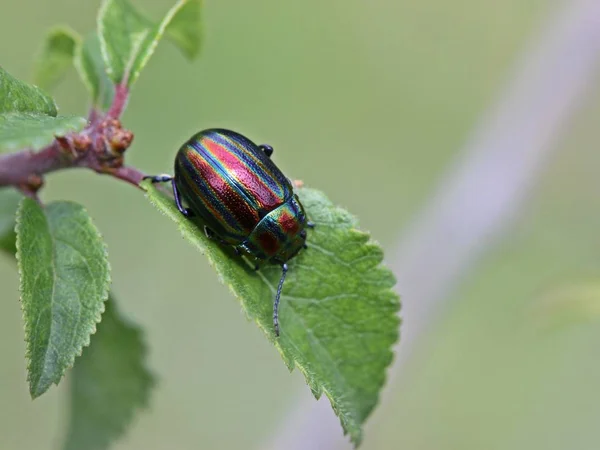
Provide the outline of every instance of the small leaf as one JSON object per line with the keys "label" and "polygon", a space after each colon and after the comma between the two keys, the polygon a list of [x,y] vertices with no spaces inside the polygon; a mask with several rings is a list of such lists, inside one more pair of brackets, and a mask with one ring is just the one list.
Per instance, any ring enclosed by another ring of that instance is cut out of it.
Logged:
{"label": "small leaf", "polygon": [[106,0],[100,10],[98,20],[98,28],[102,52],[108,71],[109,76],[115,84],[123,83],[129,86],[134,83],[145,61],[150,55],[153,50],[152,46],[157,44],[154,39],[155,25],[137,12],[128,0]]}
{"label": "small leaf", "polygon": [[399,303],[397,296],[391,289],[396,282],[392,273],[381,265],[383,254],[381,248],[370,240],[368,235],[356,229],[357,222],[348,212],[335,206],[319,191],[300,188],[297,193],[310,219],[316,223],[316,228],[309,231],[308,248],[289,262],[290,269],[282,294],[280,312],[281,335],[279,339],[274,338],[272,319],[273,296],[282,270],[276,266],[266,266],[257,272],[245,261],[232,255],[220,245],[207,239],[199,227],[179,213],[172,199],[148,182],[143,182],[142,187],[147,190],[147,197],[161,211],[177,223],[184,236],[206,254],[222,280],[239,299],[248,316],[256,322],[278,349],[289,368],[299,367],[313,393],[317,398],[325,391],[346,432],[350,434],[351,439],[357,446],[362,438],[362,425],[378,401],[379,392],[385,380],[385,370],[392,360],[391,346],[397,341],[399,322],[397,314]]}
{"label": "small leaf", "polygon": [[54,202],[43,208],[31,198],[23,198],[17,214],[17,257],[21,283],[20,287],[25,329],[28,364],[28,376],[31,396],[35,398],[44,393],[53,383],[57,384],[68,368],[72,366],[76,356],[81,355],[83,347],[87,346],[104,309],[104,302],[107,298],[110,280],[106,249],[101,237],[84,208],[77,204],[69,202]]}
{"label": "small leaf", "polygon": [[50,31],[46,38],[44,45],[36,61],[33,77],[34,83],[44,89],[52,89],[64,76],[68,69],[72,66],[75,49],[79,44],[80,38],[78,34],[69,28],[63,27],[59,27]]}
{"label": "small leaf", "polygon": [[115,90],[112,82],[108,77],[105,63],[102,56],[98,34],[94,32],[87,36],[83,42],[76,48],[75,57],[75,65],[84,83],[92,94],[92,99],[94,106],[98,106],[102,110],[108,110],[112,102]]}
{"label": "small leaf", "polygon": [[37,150],[49,144],[54,140],[55,136],[63,136],[71,132],[81,131],[87,123],[86,119],[75,116],[58,116],[54,117],[42,114],[28,113],[6,113],[0,115],[0,153],[10,151],[26,148]]}
{"label": "small leaf", "polygon": [[176,12],[168,24],[165,31],[165,36],[176,44],[188,59],[192,59],[198,55],[200,51],[202,40],[202,4],[201,0],[189,0],[182,5]]}
{"label": "small leaf", "polygon": [[57,135],[64,135],[72,131],[80,131],[85,125],[87,120],[73,116],[57,116],[57,110],[54,100],[37,87],[22,82],[13,77],[0,67],[0,152],[15,150],[25,147],[29,147],[33,149],[39,149],[52,142]]}
{"label": "small leaf", "polygon": [[53,99],[47,94],[37,87],[23,82],[17,79],[11,75],[0,66],[0,114],[10,112],[25,112],[46,114],[52,116],[57,116],[57,107]]}
{"label": "small leaf", "polygon": [[164,19],[158,25],[147,19],[135,10],[128,0],[105,0],[100,10],[98,21],[98,27],[102,52],[108,71],[109,76],[115,84],[124,84],[130,87],[135,81],[153,53],[159,41],[172,21],[176,20],[170,32],[170,36],[182,49],[186,55],[191,56],[197,52],[196,46],[199,46],[200,32],[192,30],[195,17],[200,14],[200,5],[189,5],[199,0],[179,0],[167,13]]}
{"label": "small leaf", "polygon": [[94,450],[107,449],[111,443],[124,433],[137,409],[147,406],[154,379],[146,366],[146,351],[140,330],[119,316],[114,300],[109,298],[96,333],[91,339],[91,344],[77,361],[70,376],[71,405],[67,438],[64,448],[68,450]]}

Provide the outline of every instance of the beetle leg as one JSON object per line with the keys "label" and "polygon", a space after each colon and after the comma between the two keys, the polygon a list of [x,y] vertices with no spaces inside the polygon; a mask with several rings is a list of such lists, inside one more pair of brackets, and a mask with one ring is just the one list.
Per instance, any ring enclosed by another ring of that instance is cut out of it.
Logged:
{"label": "beetle leg", "polygon": [[[306,230],[302,230],[300,233],[300,236],[306,240],[307,234]],[[306,224],[307,227],[311,228],[311,229],[315,227],[315,225],[313,222],[307,221]],[[303,244],[303,248],[306,249],[309,247],[307,246],[306,242]]]}
{"label": "beetle leg", "polygon": [[203,227],[205,235],[208,239],[213,239],[215,236],[214,232],[209,228],[206,226]]}
{"label": "beetle leg", "polygon": [[273,312],[273,321],[275,333],[276,337],[279,337],[279,322],[278,320],[279,312],[278,312],[281,293],[284,281],[288,270],[288,266],[284,263],[282,266],[282,275],[278,287],[274,303]]}
{"label": "beetle leg", "polygon": [[[206,226],[203,227],[205,235],[208,239],[212,240],[216,238],[216,235],[213,230]],[[237,246],[232,246],[234,251],[237,256],[241,256],[243,254]],[[224,246],[230,246],[231,244],[224,240],[223,239],[219,239],[220,244]]]}
{"label": "beetle leg", "polygon": [[159,174],[161,175],[149,176],[144,176],[142,180],[150,179],[152,183],[172,182],[173,193],[178,210],[186,217],[193,217],[193,212],[188,208],[183,208],[178,190],[177,190],[174,178],[167,174]]}
{"label": "beetle leg", "polygon": [[263,144],[258,146],[265,154],[266,156],[270,158],[274,151],[273,147],[269,145],[265,144]]}
{"label": "beetle leg", "polygon": [[158,174],[160,175],[150,176],[145,176],[144,175],[143,180],[148,179],[150,179],[152,183],[156,183],[167,182],[172,181],[173,177],[167,174]]}
{"label": "beetle leg", "polygon": [[181,198],[178,190],[176,186],[175,179],[171,178],[172,185],[174,198],[178,209],[184,216],[189,218],[193,216],[193,212],[188,208],[184,208],[182,205]]}

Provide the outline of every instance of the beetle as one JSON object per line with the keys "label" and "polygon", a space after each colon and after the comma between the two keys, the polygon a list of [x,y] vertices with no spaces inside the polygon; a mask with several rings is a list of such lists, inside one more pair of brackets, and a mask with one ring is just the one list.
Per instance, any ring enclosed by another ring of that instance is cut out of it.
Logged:
{"label": "beetle", "polygon": [[186,217],[198,216],[205,223],[204,230],[208,238],[217,238],[221,243],[233,246],[237,254],[247,254],[257,259],[281,265],[282,271],[273,306],[273,323],[276,336],[279,336],[279,304],[284,281],[288,270],[287,262],[306,246],[307,229],[315,226],[308,220],[305,211],[290,182],[271,159],[273,148],[269,145],[258,145],[239,133],[226,129],[214,128],[198,132],[183,144],[176,155],[174,167],[174,176],[167,175],[145,176],[154,183],[171,182],[177,209]]}

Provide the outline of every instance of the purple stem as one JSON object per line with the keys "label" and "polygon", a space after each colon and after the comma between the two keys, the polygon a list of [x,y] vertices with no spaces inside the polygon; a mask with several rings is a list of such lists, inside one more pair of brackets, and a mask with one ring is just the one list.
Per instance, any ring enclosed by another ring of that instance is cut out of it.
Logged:
{"label": "purple stem", "polygon": [[144,173],[133,167],[123,166],[113,171],[108,173],[114,177],[127,182],[139,188],[139,185],[143,179],[145,175]]}
{"label": "purple stem", "polygon": [[127,86],[125,81],[115,86],[115,95],[111,106],[107,114],[107,118],[119,119],[125,108],[126,107],[129,95],[129,90]]}
{"label": "purple stem", "polygon": [[0,187],[27,184],[32,176],[40,176],[64,168],[73,167],[69,157],[60,146],[57,140],[37,153],[30,150],[26,150],[15,153],[0,155]]}
{"label": "purple stem", "polygon": [[133,137],[132,133],[121,128],[119,119],[128,101],[129,90],[125,81],[115,86],[115,94],[112,105],[105,116],[95,108],[90,109],[88,126],[82,132],[63,137],[58,137],[50,144],[39,151],[25,150],[10,154],[0,155],[0,187],[14,186],[28,195],[34,196],[43,183],[43,175],[57,170],[78,167],[86,167],[100,173],[110,175],[138,187],[144,176],[142,172],[132,167],[123,166],[123,153],[129,146]]}

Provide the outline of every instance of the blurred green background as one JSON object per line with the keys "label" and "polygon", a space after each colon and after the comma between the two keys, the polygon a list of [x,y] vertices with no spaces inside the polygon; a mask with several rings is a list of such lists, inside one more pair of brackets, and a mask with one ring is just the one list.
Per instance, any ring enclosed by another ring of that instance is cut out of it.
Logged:
{"label": "blurred green background", "polygon": [[[213,126],[230,127],[276,147],[275,160],[287,174],[323,191],[360,218],[361,226],[392,251],[404,226],[427,198],[440,175],[460,150],[481,114],[495,99],[524,43],[557,4],[546,0],[477,1],[413,0],[309,0],[301,2],[223,0],[205,2],[205,46],[200,60],[190,64],[168,42],[163,42],[136,85],[123,122],[136,134],[128,162],[150,173],[170,171],[176,149],[195,131]],[[600,206],[596,125],[600,119],[600,91],[594,90],[578,112],[517,223],[501,243],[468,276],[412,352],[397,388],[387,386],[384,403],[369,420],[363,449],[593,449],[600,443],[600,406],[595,393],[600,374],[600,320],[573,321],[547,327],[546,295],[570,283],[600,276]],[[106,177],[73,170],[48,176],[44,200],[69,199],[86,204],[108,243],[114,283],[121,311],[145,329],[151,368],[160,378],[148,411],[141,413],[116,449],[258,449],[264,445],[299,399],[311,395],[299,373],[289,374],[277,353],[245,315],[199,253],[184,241],[168,219],[158,214],[135,189]],[[0,259],[0,362],[0,449],[58,448],[66,422],[66,382],[32,403],[25,381],[24,347],[17,276],[11,261]],[[0,1],[0,63],[14,75],[27,79],[44,34],[54,24],[67,23],[83,34],[93,28],[99,0]],[[62,113],[82,113],[87,109],[86,92],[73,71],[55,92]],[[152,17],[159,17],[173,2],[169,0],[134,2]]]}

